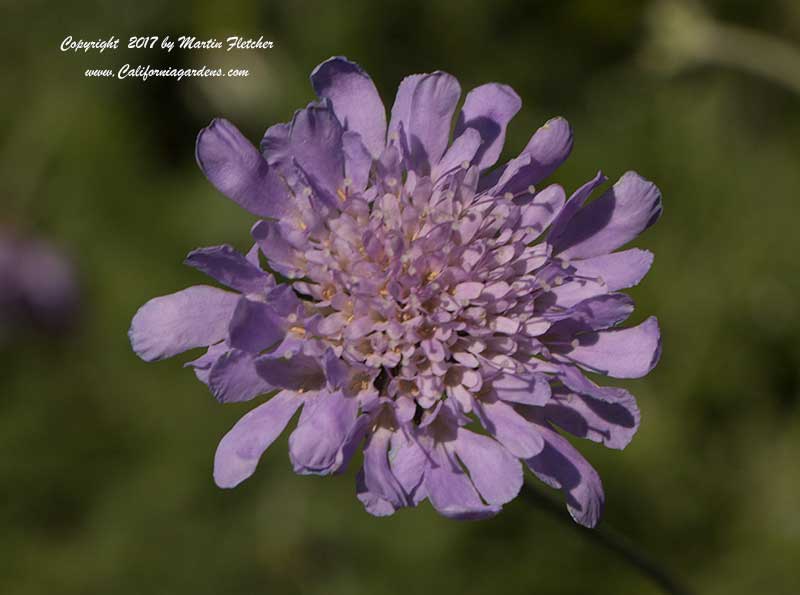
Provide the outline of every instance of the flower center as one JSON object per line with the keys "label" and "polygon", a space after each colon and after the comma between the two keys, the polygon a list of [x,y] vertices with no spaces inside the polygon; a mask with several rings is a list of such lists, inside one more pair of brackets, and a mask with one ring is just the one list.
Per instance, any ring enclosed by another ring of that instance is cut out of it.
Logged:
{"label": "flower center", "polygon": [[[531,246],[528,237],[530,230],[520,225],[520,209],[510,197],[477,198],[469,171],[461,171],[440,188],[424,177],[403,185],[394,178],[384,179],[382,187],[390,190],[377,197],[379,183],[362,194],[341,190],[341,212],[324,219],[310,209],[295,229],[304,236],[296,244],[304,280],[295,284],[296,290],[317,300],[305,303],[312,323],[290,327],[299,336],[318,338],[346,361],[374,369],[373,379],[384,369],[389,377],[378,389],[386,396],[411,398],[424,409],[432,407],[442,396],[456,398],[465,403],[482,389],[484,371],[510,369],[541,349],[528,324],[534,314],[534,298],[550,285],[535,273],[549,262],[545,245]],[[361,378],[353,388],[371,389],[371,382]],[[560,282],[566,272],[558,267]]]}

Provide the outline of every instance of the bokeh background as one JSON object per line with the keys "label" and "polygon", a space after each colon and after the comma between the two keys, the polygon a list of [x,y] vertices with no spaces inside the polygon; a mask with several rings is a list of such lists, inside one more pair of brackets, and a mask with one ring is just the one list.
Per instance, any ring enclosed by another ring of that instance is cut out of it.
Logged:
{"label": "bokeh background", "polygon": [[[229,242],[246,250],[251,217],[211,188],[194,163],[194,136],[213,117],[224,114],[257,142],[268,125],[286,120],[312,97],[307,74],[328,56],[341,53],[363,64],[390,106],[397,83],[405,74],[442,69],[457,75],[465,89],[493,80],[509,83],[523,96],[523,109],[511,124],[504,158],[515,156],[542,121],[562,114],[575,126],[575,152],[553,179],[571,190],[602,168],[612,179],[633,168],[658,183],[664,194],[665,216],[635,244],[655,251],[656,263],[644,283],[632,292],[638,303],[636,322],[657,313],[665,339],[661,364],[648,378],[623,384],[637,395],[643,418],[639,434],[623,453],[586,443],[578,445],[603,476],[608,500],[603,524],[627,536],[699,592],[711,595],[799,593],[800,381],[800,234],[798,228],[800,173],[800,4],[794,0],[716,0],[703,3],[572,0],[522,3],[505,0],[354,2],[267,1],[3,2],[0,115],[0,228],[53,243],[72,262],[80,288],[80,306],[65,327],[30,322],[16,309],[0,335],[0,594],[314,594],[657,593],[656,587],[619,558],[532,504],[517,499],[495,520],[467,524],[444,520],[426,506],[382,520],[368,516],[354,496],[353,472],[332,479],[293,476],[282,437],[268,452],[255,476],[235,491],[219,491],[211,480],[211,463],[218,438],[253,404],[221,406],[178,360],[146,365],[131,353],[126,334],[132,314],[148,299],[204,280],[180,261],[194,247]],[[264,36],[277,42],[273,51],[191,52],[148,50],[71,54],[57,50],[63,37],[94,39],[114,34],[125,44],[130,35]],[[252,71],[247,79],[134,80],[86,79],[84,69],[124,65],[244,67]]]}

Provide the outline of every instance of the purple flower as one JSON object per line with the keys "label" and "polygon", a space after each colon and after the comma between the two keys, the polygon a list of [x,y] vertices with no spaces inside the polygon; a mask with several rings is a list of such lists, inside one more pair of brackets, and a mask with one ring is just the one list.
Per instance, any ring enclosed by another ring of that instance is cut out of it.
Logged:
{"label": "purple flower", "polygon": [[[290,459],[297,474],[328,474],[342,471],[359,447],[365,461],[357,477],[357,495],[371,514],[385,515],[428,499],[439,513],[459,519],[491,516],[518,494],[523,481],[523,464],[544,482],[564,492],[570,513],[579,523],[593,527],[602,512],[604,496],[598,475],[558,429],[621,450],[638,428],[639,414],[633,396],[623,389],[597,386],[585,373],[632,379],[649,373],[659,357],[659,330],[654,317],[632,328],[615,328],[633,313],[633,301],[618,291],[638,284],[652,264],[652,253],[638,249],[617,250],[655,222],[661,211],[660,193],[654,185],[631,171],[591,203],[586,200],[607,179],[600,173],[567,199],[560,185],[540,185],[568,157],[573,134],[565,119],[555,118],[536,131],[520,155],[490,172],[501,152],[507,125],[522,105],[512,88],[492,82],[468,92],[450,141],[451,122],[461,93],[457,80],[444,72],[406,77],[400,85],[389,119],[371,78],[355,64],[337,56],[316,67],[310,78],[319,100],[296,112],[291,122],[269,127],[258,150],[227,120],[217,119],[198,135],[196,154],[201,169],[216,188],[261,219],[253,227],[254,248],[244,257],[226,245],[196,250],[186,260],[230,289],[197,286],[149,301],[134,317],[130,333],[133,349],[147,361],[163,358],[200,346],[209,350],[189,364],[220,402],[244,401],[275,390],[276,394],[244,416],[223,438],[216,453],[213,476],[220,487],[233,487],[250,476],[265,451],[300,409],[299,423],[289,438]],[[260,256],[288,282],[280,285],[260,264]]]}
{"label": "purple flower", "polygon": [[70,329],[74,324],[79,304],[79,289],[72,263],[62,251],[46,240],[25,235],[12,228],[0,228],[0,344],[5,336],[26,327],[30,327],[52,334],[60,334]]}

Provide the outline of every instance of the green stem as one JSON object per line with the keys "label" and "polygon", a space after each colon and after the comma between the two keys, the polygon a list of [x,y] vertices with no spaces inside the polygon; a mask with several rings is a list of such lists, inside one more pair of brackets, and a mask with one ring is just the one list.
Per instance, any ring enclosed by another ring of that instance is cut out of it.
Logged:
{"label": "green stem", "polygon": [[615,554],[642,574],[651,580],[665,592],[671,595],[691,595],[692,592],[659,563],[645,554],[627,539],[607,526],[589,529],[575,523],[568,515],[564,514],[563,506],[527,483],[522,487],[521,498],[543,510],[561,522],[568,525],[585,539]]}
{"label": "green stem", "polygon": [[679,70],[697,64],[712,64],[738,69],[774,82],[800,94],[800,50],[781,38],[750,28],[717,22],[704,10],[701,4],[687,0],[658,0],[651,7],[649,18],[651,36],[650,45],[643,55],[653,66]]}
{"label": "green stem", "polygon": [[800,52],[788,43],[772,36],[732,25],[717,25],[714,30],[716,34],[716,43],[712,45],[706,57],[707,61],[738,68],[782,85],[800,94]]}

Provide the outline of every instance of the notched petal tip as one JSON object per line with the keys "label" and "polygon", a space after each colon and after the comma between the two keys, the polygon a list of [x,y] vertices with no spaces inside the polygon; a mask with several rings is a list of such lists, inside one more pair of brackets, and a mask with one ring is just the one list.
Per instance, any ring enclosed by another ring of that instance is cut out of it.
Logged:
{"label": "notched petal tip", "polygon": [[570,153],[574,142],[573,128],[566,118],[562,116],[557,116],[547,120],[537,131],[534,135],[534,138],[539,137],[540,141],[546,139],[547,143],[551,149],[557,149],[564,155],[563,160]]}
{"label": "notched petal tip", "polygon": [[[196,138],[195,153],[196,160],[202,171],[206,172],[206,163],[220,158],[219,152],[226,147],[231,149],[237,140],[236,136],[241,134],[231,122],[224,118],[220,117],[214,117],[208,125],[200,130]],[[215,136],[218,143],[209,143],[209,136]]]}
{"label": "notched petal tip", "polygon": [[656,184],[636,171],[634,170],[628,170],[621,176],[616,185],[622,186],[625,185],[632,185],[633,190],[637,192],[644,197],[651,198],[654,203],[661,203],[661,194],[660,190]]}
{"label": "notched petal tip", "polygon": [[[660,191],[654,183],[644,178],[634,171],[628,171],[609,189],[604,192],[599,198],[583,206],[570,200],[565,207],[571,209],[556,234],[551,231],[551,240],[554,244],[556,251],[571,259],[589,258],[610,253],[631,241],[657,221],[662,211]],[[588,186],[593,186],[594,182],[584,186],[576,194],[580,193]]]}
{"label": "notched petal tip", "polygon": [[569,514],[577,523],[590,528],[595,527],[602,515],[605,500],[602,482],[597,472],[569,441],[547,425],[542,425],[541,430],[546,440],[546,447],[540,454],[525,461],[529,469],[545,484],[563,492]]}
{"label": "notched petal tip", "polygon": [[557,126],[567,131],[570,136],[572,136],[572,126],[565,117],[561,116],[556,116],[547,120],[542,127],[546,129],[548,128]]}
{"label": "notched petal tip", "polygon": [[320,63],[313,69],[310,78],[315,92],[318,92],[318,86],[325,82],[319,78],[328,74],[325,72],[335,67],[341,71],[348,71],[363,75],[367,75],[363,68],[357,63],[342,55],[334,55]]}
{"label": "notched petal tip", "polygon": [[285,213],[287,206],[285,186],[253,144],[231,123],[223,118],[215,118],[209,125],[198,133],[195,151],[196,161],[206,177],[220,192],[253,214],[266,217],[278,217]]}
{"label": "notched petal tip", "polygon": [[488,83],[475,88],[468,93],[458,117],[455,132],[456,138],[466,130],[472,128],[479,132],[483,143],[472,161],[482,170],[489,168],[496,162],[502,150],[505,140],[507,126],[520,109],[522,104],[521,98],[510,86],[497,83]]}

